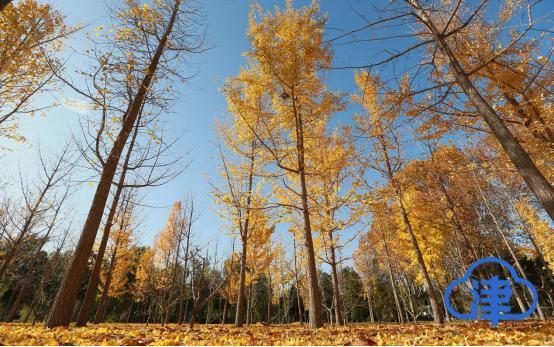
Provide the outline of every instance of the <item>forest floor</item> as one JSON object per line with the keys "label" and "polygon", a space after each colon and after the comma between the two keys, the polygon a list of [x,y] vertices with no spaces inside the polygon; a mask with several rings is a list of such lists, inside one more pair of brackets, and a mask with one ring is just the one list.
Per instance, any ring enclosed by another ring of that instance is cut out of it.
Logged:
{"label": "forest floor", "polygon": [[157,325],[107,323],[83,328],[77,327],[49,329],[40,324],[33,326],[25,324],[0,324],[0,345],[7,345],[507,345],[554,345],[554,320],[544,321],[502,322],[495,330],[486,322],[462,323],[451,323],[440,326],[429,323],[407,324],[352,324],[345,327],[327,326],[321,329],[311,330],[302,324],[270,325],[255,324],[242,328],[235,328],[230,325],[198,325],[191,331],[187,327],[170,324],[165,326]]}

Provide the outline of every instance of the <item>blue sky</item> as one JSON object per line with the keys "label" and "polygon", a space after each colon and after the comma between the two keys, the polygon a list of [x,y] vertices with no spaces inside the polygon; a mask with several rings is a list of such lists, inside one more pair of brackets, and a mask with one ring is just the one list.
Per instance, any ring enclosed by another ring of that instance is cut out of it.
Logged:
{"label": "blue sky", "polygon": [[[184,129],[188,129],[179,144],[184,151],[191,149],[194,160],[188,169],[177,178],[164,186],[144,189],[140,193],[144,195],[143,203],[152,207],[143,209],[141,215],[140,242],[148,245],[163,226],[173,202],[193,194],[202,212],[195,229],[199,243],[214,245],[217,239],[221,248],[229,248],[230,239],[224,232],[224,224],[214,212],[208,180],[217,176],[213,169],[217,163],[214,121],[226,112],[225,98],[219,91],[227,77],[235,75],[244,63],[242,53],[249,49],[246,34],[249,6],[247,0],[211,0],[201,2],[207,24],[209,52],[195,58],[198,74],[188,84],[180,87],[180,96],[173,108],[174,114],[168,115],[170,128],[177,134]],[[9,179],[15,179],[19,167],[30,181],[35,178],[38,146],[45,153],[58,151],[72,133],[78,134],[78,114],[69,107],[60,106],[48,111],[46,115],[32,118],[21,117],[20,132],[28,138],[27,144],[0,143],[10,148],[3,159],[7,166]],[[68,24],[83,24],[87,26],[83,31],[75,34],[68,44],[76,50],[86,47],[85,32],[93,32],[97,25],[107,25],[105,2],[100,4],[89,1],[58,0],[51,3],[65,16]],[[95,188],[84,183],[72,198],[72,211],[74,215],[73,232],[76,239],[88,211]],[[348,28],[356,24],[356,17],[342,1],[322,1],[322,10],[329,13],[329,28]],[[329,84],[332,89],[343,91],[352,91],[353,79],[351,70],[329,75]],[[61,92],[52,92],[40,98],[44,100],[54,99],[67,105],[68,95]],[[82,63],[76,53],[69,57],[66,71],[70,74]],[[352,109],[336,116],[336,122],[345,123],[349,122]],[[283,6],[284,1],[260,1],[263,7],[269,9],[276,5]],[[310,1],[296,1],[294,6],[303,6]],[[194,72],[188,67],[181,67],[186,72]],[[339,31],[329,29],[331,36]],[[286,232],[279,237],[286,238]]]}
{"label": "blue sky", "polygon": [[[227,77],[235,75],[244,64],[243,54],[249,47],[246,36],[249,5],[248,0],[207,0],[200,2],[204,12],[207,26],[209,51],[195,59],[198,74],[186,85],[180,86],[180,95],[173,108],[174,114],[167,116],[169,126],[175,135],[187,129],[179,145],[184,151],[192,150],[193,161],[190,167],[180,176],[164,186],[142,190],[144,204],[152,206],[141,211],[140,243],[148,244],[163,226],[173,202],[194,195],[198,206],[203,209],[195,228],[200,244],[213,246],[217,239],[221,248],[229,249],[230,238],[224,234],[224,224],[214,212],[208,179],[216,177],[216,142],[214,122],[226,112],[225,98],[219,91]],[[36,172],[33,168],[36,163],[38,144],[44,152],[56,151],[61,144],[65,143],[72,132],[77,134],[78,114],[69,107],[60,106],[50,111],[46,115],[33,118],[23,117],[20,130],[28,139],[28,144],[19,144],[0,142],[0,146],[8,146],[11,150],[2,158],[8,178],[15,179],[19,166],[31,179]],[[327,37],[331,37],[363,25],[364,19],[357,13],[362,13],[372,20],[379,15],[372,10],[373,2],[361,1],[321,0],[322,13],[328,13]],[[69,44],[78,50],[85,46],[84,33],[94,31],[95,26],[107,24],[105,2],[78,0],[57,0],[50,3],[66,16],[69,24],[87,24],[85,31],[75,34]],[[335,47],[334,65],[345,65],[365,63],[373,59],[384,48],[385,42],[376,41],[369,44],[345,45]],[[74,215],[74,234],[78,235],[89,208],[95,186],[84,185],[73,195],[72,208]],[[327,75],[330,89],[347,93],[354,92],[353,70],[335,70]],[[332,124],[351,122],[351,115],[359,109],[350,104],[347,110],[337,115]],[[66,68],[69,74],[82,63],[77,55],[71,55]],[[284,1],[260,0],[261,5],[267,9],[284,5]],[[43,97],[64,102],[66,96],[61,92],[52,92]],[[309,1],[294,1],[296,7],[307,5]],[[185,66],[181,68],[181,72],[196,72]],[[397,48],[389,42],[387,48],[392,49]],[[281,231],[280,238],[286,238],[287,234]],[[377,1],[385,5],[389,1]]]}

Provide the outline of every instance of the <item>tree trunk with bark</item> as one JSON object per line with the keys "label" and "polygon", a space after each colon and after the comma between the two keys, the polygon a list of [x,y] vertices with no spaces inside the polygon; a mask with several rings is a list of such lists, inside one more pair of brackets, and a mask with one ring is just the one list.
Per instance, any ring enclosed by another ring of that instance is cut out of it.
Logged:
{"label": "tree trunk with bark", "polygon": [[308,200],[308,193],[306,179],[305,156],[304,133],[304,125],[301,113],[297,110],[296,103],[296,97],[293,89],[291,93],[292,101],[296,123],[296,147],[297,153],[298,175],[301,190],[300,195],[302,203],[302,213],[304,224],[303,234],[304,238],[304,246],[306,254],[307,264],[308,289],[309,299],[308,305],[309,307],[309,322],[310,328],[319,328],[323,326],[321,296],[318,283],[317,270],[313,242]]}
{"label": "tree trunk with bark", "polygon": [[271,324],[272,318],[272,295],[271,280],[271,276],[272,275],[268,274],[267,289],[267,323],[270,324]]}
{"label": "tree trunk with bark", "polygon": [[293,238],[294,262],[295,278],[296,290],[297,308],[298,306],[299,322],[303,324],[303,313],[301,305],[301,300],[299,292],[299,284],[298,273],[297,260],[296,241],[294,237]]}
{"label": "tree trunk with bark", "polygon": [[330,251],[330,255],[331,259],[330,263],[332,274],[333,296],[333,301],[336,324],[341,326],[344,325],[344,321],[342,313],[342,305],[340,295],[338,274],[337,271],[337,263],[336,259],[335,248],[333,244],[333,237],[332,232],[329,232]]}
{"label": "tree trunk with bark", "polygon": [[[472,173],[474,180],[474,182],[480,194],[481,199],[483,202],[489,215],[493,221],[494,226],[501,237],[513,260],[518,270],[523,278],[528,281],[527,276],[513,248],[505,234],[495,215],[492,210],[487,198],[477,179],[476,173],[472,169]],[[545,320],[546,318],[543,311],[539,304],[538,304],[536,309],[537,313],[541,320]]]}
{"label": "tree trunk with bark", "polygon": [[135,302],[136,301],[132,300],[130,306],[126,321],[126,323],[130,323],[131,318],[135,304]]}
{"label": "tree trunk with bark", "polygon": [[138,126],[136,126],[125,159],[117,186],[107,218],[102,237],[92,271],[91,272],[86,291],[77,317],[76,326],[86,326],[89,318],[89,313],[95,298],[99,280],[99,277],[109,237],[116,213],[121,195],[124,189],[126,175],[131,155],[138,132]]}
{"label": "tree trunk with bark", "polygon": [[429,274],[420,248],[406,211],[401,196],[398,196],[400,206],[403,220],[407,231],[410,237],[411,242],[416,253],[419,268],[422,273],[424,281],[428,294],[434,320],[437,323],[444,323],[444,316],[441,309]]}
{"label": "tree trunk with bark", "polygon": [[1,282],[7,270],[9,265],[18,251],[20,246],[23,244],[25,236],[30,232],[34,223],[35,219],[39,213],[42,204],[48,193],[53,187],[55,185],[56,175],[59,171],[61,167],[65,153],[61,156],[50,174],[47,174],[47,179],[37,198],[31,206],[29,206],[29,210],[22,227],[15,241],[6,254],[3,255],[3,260],[0,266],[0,282]]}
{"label": "tree trunk with bark", "polygon": [[382,232],[381,234],[381,238],[383,242],[386,257],[387,269],[391,286],[393,292],[393,296],[395,301],[395,306],[396,304],[398,318],[400,323],[403,323],[403,319],[402,312],[398,295],[394,278],[390,261],[390,257],[389,253],[388,244],[386,241],[385,236]]}
{"label": "tree trunk with bark", "polygon": [[246,267],[247,245],[247,239],[243,239],[242,246],[242,251],[240,267],[240,272],[239,287],[237,295],[237,301],[235,323],[235,327],[241,327],[244,325],[245,313],[245,298],[246,298],[245,294],[246,288],[245,289],[246,271],[247,271]]}
{"label": "tree trunk with bark", "polygon": [[116,244],[108,270],[108,272],[106,276],[106,280],[104,284],[101,298],[94,317],[94,324],[97,324],[103,322],[109,298],[109,291],[114,270],[116,265],[117,259],[117,251],[118,245]]}
{"label": "tree trunk with bark", "polygon": [[192,228],[192,223],[194,212],[194,202],[195,201],[191,200],[190,210],[188,224],[187,229],[187,236],[185,246],[185,251],[184,270],[179,292],[179,305],[178,324],[182,324],[187,319],[185,318],[186,312],[184,302],[185,298],[186,286],[186,281],[188,274],[188,266],[189,256],[190,240]]}
{"label": "tree trunk with bark", "polygon": [[70,265],[54,301],[53,306],[46,324],[49,329],[58,326],[69,326],[75,303],[93,246],[109,193],[110,187],[114,177],[122,152],[140,112],[143,103],[150,87],[159,63],[166,46],[179,10],[181,0],[175,0],[170,19],[158,45],[138,91],[131,104],[124,118],[124,122],[105,164],[94,198]]}
{"label": "tree trunk with bark", "polygon": [[[33,255],[31,260],[32,264],[27,271],[20,288],[17,296],[11,307],[6,320],[10,322],[14,320],[20,307],[23,302],[24,297],[31,283],[32,276],[35,272],[35,262],[46,243],[49,241],[50,234],[54,228],[57,219],[63,205],[63,201],[64,201],[69,191],[66,191],[66,193],[62,200],[58,205],[55,210],[52,219],[49,224],[46,233],[43,237],[39,246]],[[31,302],[34,302],[35,293],[33,289],[33,292]],[[59,253],[58,249],[55,254]]]}
{"label": "tree trunk with bark", "polygon": [[[253,154],[250,158],[250,164],[248,180],[248,187],[246,205],[245,219],[240,231],[241,235],[242,251],[241,256],[239,286],[237,297],[237,302],[235,320],[235,327],[242,327],[245,319],[245,285],[247,266],[247,253],[249,233],[250,223],[250,218],[252,199],[252,193],[254,177],[255,161]],[[254,148],[254,143],[251,147]]]}
{"label": "tree trunk with bark", "polygon": [[228,307],[229,303],[228,300],[224,299],[224,304],[222,316],[221,324],[226,324],[227,316]]}
{"label": "tree trunk with bark", "polygon": [[450,66],[457,82],[469,100],[478,111],[480,115],[487,124],[492,133],[499,142],[525,182],[552,220],[554,220],[554,189],[537,167],[529,155],[514,136],[498,114],[477,89],[451,49],[444,36],[429,17],[417,0],[406,0],[410,5],[418,16],[418,20],[428,29],[433,37],[435,42],[446,55]]}

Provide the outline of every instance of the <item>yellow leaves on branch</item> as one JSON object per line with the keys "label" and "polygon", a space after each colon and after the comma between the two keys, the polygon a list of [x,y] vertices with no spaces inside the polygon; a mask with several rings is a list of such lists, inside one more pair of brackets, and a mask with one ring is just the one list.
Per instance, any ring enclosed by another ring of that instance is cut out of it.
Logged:
{"label": "yellow leaves on branch", "polygon": [[[280,249],[272,246],[271,239],[275,229],[273,225],[270,225],[271,221],[265,210],[260,208],[255,202],[250,212],[247,249],[246,266],[247,270],[245,280],[246,287],[256,282],[261,276],[270,274],[270,265]],[[232,302],[235,301],[240,279],[240,274],[238,270],[238,265],[241,260],[242,253],[232,253],[229,259],[225,260],[225,273],[232,273],[226,285],[223,289],[223,295]]]}
{"label": "yellow leaves on branch", "polygon": [[[314,72],[321,68],[329,68],[331,61],[332,53],[328,44],[323,44],[323,30],[326,19],[320,16],[319,7],[316,3],[298,10],[293,8],[292,1],[287,1],[285,10],[277,8],[271,13],[264,13],[259,5],[253,5],[250,13],[248,34],[253,49],[245,55],[260,63],[264,74],[272,75],[278,72],[282,83],[290,86],[295,85],[300,78],[305,81],[306,87],[311,84],[312,88],[318,88],[317,77]],[[269,63],[277,63],[272,68]],[[310,89],[308,93],[316,89]]]}
{"label": "yellow leaves on branch", "polygon": [[0,67],[0,136],[17,141],[22,141],[26,139],[17,133],[17,122],[13,117],[19,113],[32,114],[43,107],[32,106],[33,96],[46,86],[51,85],[53,81],[52,69],[58,68],[58,63],[53,54],[62,50],[61,41],[72,30],[65,25],[63,16],[52,8],[49,4],[40,4],[34,0],[23,0],[8,4],[0,13],[0,55],[2,59]]}
{"label": "yellow leaves on branch", "polygon": [[154,251],[152,248],[148,248],[141,256],[138,262],[137,270],[136,275],[136,280],[134,284],[133,293],[135,299],[140,302],[144,301],[149,293],[155,288],[156,279],[155,278]]}
{"label": "yellow leaves on branch", "polygon": [[[133,30],[133,26],[143,30],[154,32],[156,31],[156,23],[159,23],[161,18],[163,17],[163,12],[166,8],[166,4],[162,1],[156,1],[149,3],[133,0],[125,0],[125,6],[115,15],[122,19],[122,26],[115,28],[114,39],[122,41],[127,41],[140,40],[142,34],[137,30]],[[125,24],[129,24],[133,23],[128,26]]]}
{"label": "yellow leaves on branch", "polygon": [[[550,227],[548,221],[544,220],[539,217],[536,208],[535,210],[527,199],[524,199],[516,202],[514,207],[522,220],[522,224],[520,228],[525,229],[533,238],[537,246],[542,253],[551,271],[554,273],[554,229]],[[534,254],[535,257],[538,254]]]}

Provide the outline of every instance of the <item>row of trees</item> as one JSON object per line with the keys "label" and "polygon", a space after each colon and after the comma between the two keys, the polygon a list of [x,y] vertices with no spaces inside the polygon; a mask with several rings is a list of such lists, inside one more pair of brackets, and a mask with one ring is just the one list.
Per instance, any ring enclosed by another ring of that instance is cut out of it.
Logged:
{"label": "row of trees", "polygon": [[[53,18],[19,59],[20,52],[7,44],[2,51],[24,63],[0,70],[6,81],[25,74],[28,87],[16,92],[18,83],[1,85],[0,94],[6,137],[17,138],[14,117],[25,109],[34,110],[29,98],[55,81],[86,100],[93,115],[81,123],[82,134],[74,136],[76,159],[66,151],[50,165],[41,160],[45,179],[36,187],[23,189],[21,205],[5,199],[0,216],[2,231],[1,277],[5,320],[45,318],[48,327],[104,321],[108,315],[114,320],[169,323],[225,322],[234,309],[235,326],[261,321],[268,323],[306,321],[315,329],[328,322],[432,319],[439,324],[448,318],[441,293],[450,281],[463,274],[472,261],[492,254],[511,261],[521,276],[535,282],[540,294],[536,315],[544,320],[553,310],[553,237],[548,218],[554,217],[551,91],[552,63],[544,53],[544,32],[533,15],[534,4],[508,3],[498,7],[481,2],[395,0],[393,9],[385,9],[378,20],[333,38],[325,37],[326,21],[316,2],[296,10],[289,0],[284,8],[268,12],[255,4],[250,11],[246,63],[237,76],[227,79],[222,91],[229,106],[229,116],[218,123],[220,178],[212,182],[213,197],[234,241],[231,254],[221,256],[211,247],[202,247],[192,238],[196,216],[193,199],[174,204],[167,223],[151,247],[138,247],[140,188],[159,185],[178,175],[187,163],[172,154],[173,144],[163,134],[164,119],[174,98],[174,83],[188,79],[176,67],[203,49],[203,34],[193,2],[162,0],[145,3],[127,0],[114,8],[109,32],[99,28],[91,49],[85,53],[91,64],[75,78],[68,77],[52,55],[60,48],[59,40],[71,32],[53,9],[28,0],[1,9],[2,27],[18,30],[10,22],[26,5],[40,10],[30,22]],[[83,166],[99,181],[75,250],[64,251],[65,235],[56,228],[72,183],[69,173],[76,166]],[[375,40],[376,31],[380,41],[415,41],[406,48],[383,52],[371,65],[333,66],[333,45]],[[326,85],[326,75],[333,69],[354,70],[355,92],[337,93]],[[354,104],[361,110],[347,125],[337,125],[336,117]],[[530,306],[529,292],[517,287],[513,298],[522,312]],[[472,298],[461,289],[453,305],[466,310]],[[279,241],[275,232],[284,225],[292,237]],[[359,234],[359,245],[353,255],[345,254]],[[41,263],[22,267],[16,257]],[[13,32],[25,43],[26,31]],[[388,33],[405,27],[405,34]],[[44,249],[59,239],[57,248]],[[345,263],[353,258],[354,270]],[[94,247],[101,225],[103,233]],[[480,269],[485,276],[494,269]]]}
{"label": "row of trees", "polygon": [[[143,4],[136,1],[125,1],[110,9],[111,29],[105,32],[99,29],[90,49],[82,53],[89,64],[78,73],[79,80],[69,77],[55,54],[63,49],[62,39],[79,28],[66,28],[61,15],[49,5],[42,5],[32,0],[6,4],[2,9],[2,36],[11,40],[2,40],[2,89],[2,114],[0,121],[3,136],[23,140],[16,132],[18,114],[37,112],[35,94],[43,93],[57,85],[85,100],[86,106],[94,115],[81,122],[82,134],[76,134],[72,140],[77,150],[71,163],[63,161],[65,173],[58,165],[52,174],[46,171],[48,180],[34,201],[25,198],[21,213],[25,221],[22,227],[11,217],[9,200],[1,216],[16,225],[16,233],[8,224],[3,230],[7,250],[3,257],[3,273],[20,247],[32,237],[52,241],[50,235],[35,225],[45,212],[61,208],[61,202],[46,201],[46,194],[58,181],[68,179],[67,167],[71,169],[82,167],[93,173],[87,181],[92,185],[98,179],[96,192],[80,236],[49,314],[48,326],[67,325],[71,321],[82,281],[89,283],[77,316],[77,325],[87,324],[100,282],[102,295],[94,317],[95,322],[103,320],[110,291],[117,293],[123,282],[117,275],[124,276],[123,270],[132,244],[131,212],[138,202],[137,189],[163,184],[180,173],[186,167],[185,154],[175,155],[172,148],[176,141],[169,141],[163,133],[163,115],[168,111],[174,95],[173,83],[189,79],[175,67],[203,50],[203,28],[198,20],[199,13],[193,2],[181,5],[181,1],[157,1],[150,4]],[[88,268],[98,230],[104,216],[104,229],[90,274]],[[106,211],[106,207],[111,194],[111,206]],[[109,265],[104,268],[106,257]]]}
{"label": "row of trees", "polygon": [[[518,5],[506,4],[497,18],[487,20],[477,15],[485,4],[475,8],[462,2],[431,4],[407,1],[404,8],[394,10],[396,15],[363,28],[408,17],[422,28],[417,34],[420,41],[400,54],[394,54],[355,73],[355,81],[359,91],[351,98],[365,110],[354,117],[355,125],[332,129],[329,121],[346,106],[345,100],[324,85],[324,71],[331,69],[332,55],[330,42],[324,40],[325,19],[320,16],[317,3],[297,11],[289,1],[285,9],[267,13],[257,6],[251,11],[248,37],[252,48],[246,53],[247,65],[237,77],[229,79],[224,89],[232,116],[221,127],[221,139],[234,157],[233,164],[221,154],[222,169],[226,184],[216,191],[217,200],[227,208],[227,218],[240,235],[242,264],[238,287],[236,325],[241,326],[244,319],[244,288],[248,286],[247,270],[257,267],[249,264],[249,252],[254,252],[264,238],[257,234],[277,223],[286,222],[301,245],[301,271],[305,279],[310,326],[316,328],[322,325],[322,305],[317,272],[318,265],[324,262],[329,265],[333,284],[333,306],[337,324],[344,323],[336,265],[342,261],[336,252],[344,246],[336,234],[371,217],[370,230],[362,239],[356,259],[368,264],[358,264],[367,287],[384,273],[368,267],[407,260],[402,270],[407,274],[412,317],[418,316],[413,305],[414,288],[423,287],[435,322],[444,322],[441,292],[453,278],[446,274],[458,274],[474,260],[487,255],[504,255],[506,250],[522,276],[527,277],[519,259],[524,255],[536,257],[539,264],[547,264],[544,255],[552,248],[548,223],[540,218],[541,211],[533,209],[531,201],[537,201],[551,218],[552,189],[548,166],[552,159],[551,152],[532,153],[532,148],[551,148],[548,122],[532,121],[529,106],[540,121],[550,117],[547,87],[541,81],[549,79],[551,65],[542,56],[536,65],[532,56],[538,52],[539,42],[514,32],[506,46],[502,45],[505,25],[514,18]],[[370,68],[403,58],[403,54],[425,46],[415,77],[409,71],[386,82]],[[468,144],[463,150],[440,142],[441,137],[471,128],[479,128],[479,118],[489,126],[486,136],[476,136],[477,145]],[[551,307],[552,277],[550,271],[539,271],[540,283]],[[406,307],[401,308],[397,293],[398,270],[388,269],[400,321]],[[424,161],[409,161],[408,143],[417,143]],[[446,251],[454,249],[460,253],[451,262],[460,268],[441,271],[439,264],[453,257]],[[374,255],[387,237],[391,238],[384,258]],[[501,240],[502,248],[486,247],[488,243],[478,237]],[[270,220],[256,216],[273,209],[282,211]],[[539,171],[529,153],[535,154],[545,173]],[[500,201],[509,208],[501,212],[493,209]],[[527,184],[524,188],[515,173],[519,173]],[[544,311],[539,307],[536,313],[544,319]],[[518,296],[521,309],[526,309],[522,299]],[[467,182],[474,182],[471,195]],[[510,120],[518,117],[528,120],[520,122]],[[524,192],[528,187],[535,197]],[[536,24],[530,18],[529,29]]]}

